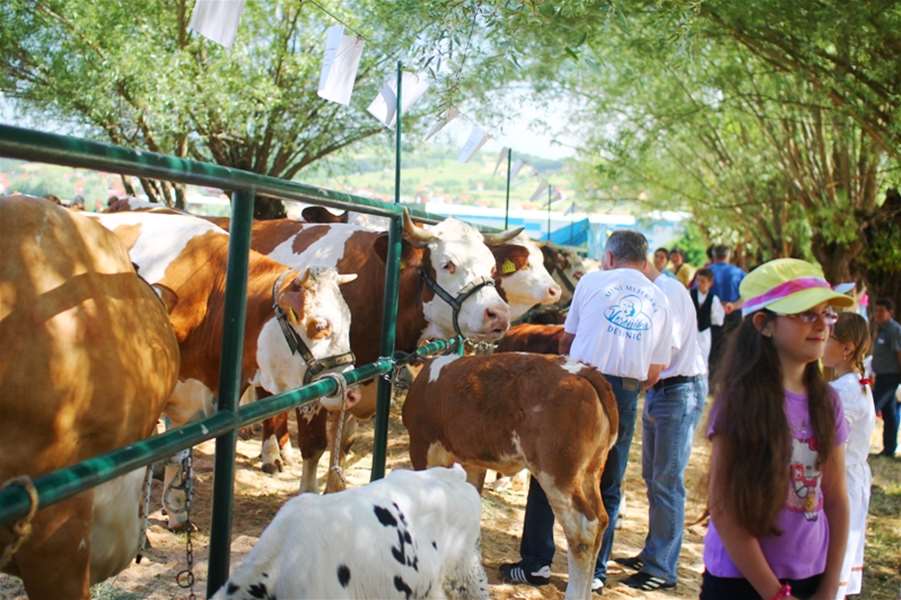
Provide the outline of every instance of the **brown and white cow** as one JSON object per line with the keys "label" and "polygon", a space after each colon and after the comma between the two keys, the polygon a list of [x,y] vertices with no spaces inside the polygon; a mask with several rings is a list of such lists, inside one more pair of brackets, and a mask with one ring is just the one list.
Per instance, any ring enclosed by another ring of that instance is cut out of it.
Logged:
{"label": "brown and white cow", "polygon": [[[435,282],[449,294],[458,298],[475,289],[464,301],[456,319],[462,334],[476,340],[494,341],[507,330],[510,318],[509,308],[492,284],[495,273],[495,260],[486,244],[501,244],[517,234],[519,230],[485,237],[471,225],[449,218],[434,226],[418,226],[405,213],[402,264],[400,275],[396,349],[412,352],[423,339],[455,336],[454,312],[446,301],[440,298],[425,280]],[[252,245],[256,250],[295,268],[314,266],[335,267],[340,272],[358,273],[358,279],[344,288],[344,294],[353,316],[351,324],[351,345],[360,365],[377,360],[382,320],[383,293],[388,234],[344,224],[309,224],[286,219],[254,223]],[[317,462],[327,445],[326,414],[306,414],[298,423],[298,441],[304,459],[305,481],[315,484],[303,491],[316,491],[315,480],[306,476],[307,465]],[[278,439],[280,447],[287,441],[287,415],[264,424],[264,437]],[[351,412],[360,419],[371,416],[375,408],[375,385],[364,386],[364,400]],[[271,471],[279,466],[263,467]]]}
{"label": "brown and white cow", "polygon": [[[546,305],[558,302],[561,297],[561,287],[554,280],[546,268],[542,247],[522,232],[520,227],[518,235],[511,237],[507,234],[501,237],[488,236],[486,240],[495,258],[496,273],[495,278],[500,295],[510,305],[510,319],[517,319],[535,305]],[[320,206],[310,206],[301,211],[305,221],[311,223],[347,223],[356,224],[362,228],[377,230],[372,223],[360,218],[370,216],[347,212],[337,215]],[[356,222],[351,221],[356,216]]]}
{"label": "brown and white cow", "polygon": [[[99,221],[126,242],[133,262],[137,264],[143,277],[149,281],[166,285],[177,297],[170,317],[182,352],[182,365],[175,394],[191,400],[192,412],[172,416],[173,425],[180,425],[200,413],[209,415],[218,386],[219,355],[222,337],[225,281],[229,236],[225,231],[204,219],[180,215],[133,212],[98,215]],[[348,355],[350,351],[350,311],[338,287],[356,279],[354,274],[338,275],[334,269],[314,268],[293,269],[251,250],[249,258],[245,340],[242,357],[242,385],[254,385],[272,395],[304,385],[308,366],[300,357],[292,354],[276,315],[276,305],[286,316],[291,328],[309,349],[315,359]],[[345,398],[324,398],[315,406],[337,411],[345,399],[349,407],[359,400],[359,388],[350,387]],[[186,518],[182,509],[167,506],[171,526],[181,526]],[[167,483],[175,476],[175,465],[167,466]]]}
{"label": "brown and white cow", "polygon": [[608,519],[600,493],[600,479],[609,450],[614,444],[618,427],[618,412],[610,385],[596,369],[563,357],[524,353],[499,353],[491,355],[438,357],[425,366],[411,386],[403,408],[403,422],[409,432],[411,461],[416,470],[462,462],[474,484],[488,468],[510,475],[526,467],[543,487],[554,513],[564,530],[569,548],[569,577],[566,599],[589,598],[595,562]]}
{"label": "brown and white cow", "polygon": [[517,319],[536,305],[547,305],[559,302],[562,294],[561,286],[552,278],[545,265],[541,247],[524,233],[519,234],[503,244],[494,245],[490,248],[495,257],[499,289],[511,308],[511,318]]}
{"label": "brown and white cow", "polygon": [[563,325],[549,325],[521,324],[512,327],[497,343],[496,352],[529,352],[543,354],[559,354],[559,344],[564,332]]}
{"label": "brown and white cow", "polygon": [[[93,220],[45,201],[15,195],[0,200],[0,352],[0,483],[20,475],[35,477],[150,436],[171,395],[179,370],[179,349],[164,306],[151,288],[137,277],[123,243]],[[89,598],[89,585],[120,572],[135,557],[144,535],[139,513],[145,469],[141,469],[38,511],[32,522],[33,531],[6,567],[6,571],[22,578],[30,599]],[[0,526],[0,554],[12,541],[9,526]]]}
{"label": "brown and white cow", "polygon": [[572,298],[576,285],[581,277],[588,272],[597,270],[601,267],[597,260],[582,257],[573,250],[543,242],[541,246],[545,266],[552,276],[562,287],[562,296],[559,301],[561,305],[567,306]]}

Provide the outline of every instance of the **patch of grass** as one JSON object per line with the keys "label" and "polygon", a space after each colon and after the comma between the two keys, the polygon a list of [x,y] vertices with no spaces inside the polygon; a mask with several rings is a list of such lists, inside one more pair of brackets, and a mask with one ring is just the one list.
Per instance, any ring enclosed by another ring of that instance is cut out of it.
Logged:
{"label": "patch of grass", "polygon": [[901,594],[901,459],[870,458],[870,464],[873,474],[873,482],[867,527],[864,568],[863,594],[859,597],[876,600],[896,600]]}

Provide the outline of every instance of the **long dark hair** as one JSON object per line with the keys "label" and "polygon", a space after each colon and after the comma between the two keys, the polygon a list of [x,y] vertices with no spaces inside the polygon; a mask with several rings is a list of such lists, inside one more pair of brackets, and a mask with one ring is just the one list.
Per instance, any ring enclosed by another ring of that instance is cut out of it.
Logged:
{"label": "long dark hair", "polygon": [[[781,364],[773,340],[761,334],[752,322],[753,315],[748,315],[729,336],[725,358],[719,367],[714,385],[715,403],[710,417],[717,435],[721,436],[722,452],[717,461],[719,489],[715,491],[721,497],[708,499],[709,504],[720,503],[743,528],[756,537],[777,533],[776,519],[787,498],[792,444],[791,433],[784,409],[785,393],[783,388]],[[834,441],[835,421],[833,402],[818,362],[814,361],[807,365],[804,372],[811,424],[815,437],[819,466],[826,461]],[[776,319],[775,314],[764,310],[768,322]]]}

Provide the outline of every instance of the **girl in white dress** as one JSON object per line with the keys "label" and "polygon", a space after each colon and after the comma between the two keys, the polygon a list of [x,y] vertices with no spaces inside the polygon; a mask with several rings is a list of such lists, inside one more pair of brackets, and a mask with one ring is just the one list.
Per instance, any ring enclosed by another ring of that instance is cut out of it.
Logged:
{"label": "girl in white dress", "polygon": [[869,336],[866,321],[858,314],[850,312],[841,313],[830,335],[823,359],[824,365],[834,369],[836,378],[830,383],[840,398],[849,429],[846,451],[846,474],[850,505],[850,527],[837,600],[849,595],[859,594],[861,590],[867,512],[870,499],[871,474],[867,461],[871,435],[875,426],[874,403],[868,380],[864,379],[863,359],[868,350]]}

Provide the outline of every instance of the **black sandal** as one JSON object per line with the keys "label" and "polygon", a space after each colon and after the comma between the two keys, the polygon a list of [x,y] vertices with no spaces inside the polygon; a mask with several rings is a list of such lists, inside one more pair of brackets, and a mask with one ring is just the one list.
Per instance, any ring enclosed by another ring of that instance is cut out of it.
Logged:
{"label": "black sandal", "polygon": [[644,565],[644,561],[638,556],[633,557],[623,558],[613,558],[614,562],[623,566],[633,569],[640,572]]}
{"label": "black sandal", "polygon": [[642,572],[639,572],[634,574],[622,581],[623,584],[629,587],[643,591],[654,591],[664,589],[676,588],[676,583],[668,583],[662,578]]}

